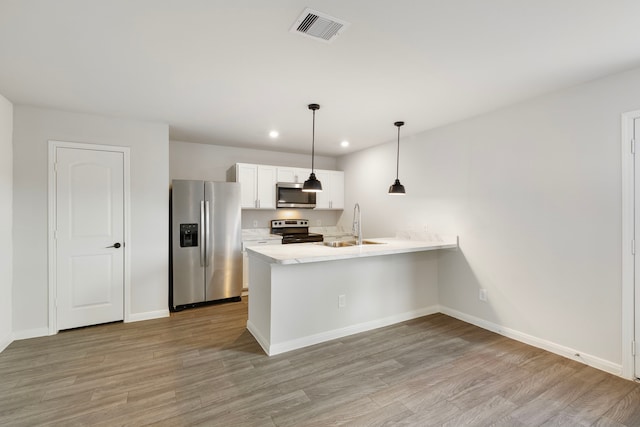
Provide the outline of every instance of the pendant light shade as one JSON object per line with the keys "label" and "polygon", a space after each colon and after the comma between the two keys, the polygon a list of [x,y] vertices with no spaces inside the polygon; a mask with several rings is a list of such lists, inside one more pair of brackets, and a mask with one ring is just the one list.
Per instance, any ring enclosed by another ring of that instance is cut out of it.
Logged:
{"label": "pendant light shade", "polygon": [[400,131],[400,127],[404,125],[404,122],[398,121],[393,124],[398,128],[397,157],[397,170],[395,182],[389,188],[388,194],[393,195],[406,195],[404,186],[400,182],[398,177],[399,171],[399,153]]}
{"label": "pendant light shade", "polygon": [[320,181],[316,178],[315,173],[311,172],[309,179],[304,182],[302,191],[309,192],[322,192],[322,185]]}
{"label": "pendant light shade", "polygon": [[322,192],[322,185],[320,181],[316,177],[314,171],[314,161],[315,129],[315,112],[321,107],[317,104],[309,104],[308,108],[313,111],[312,144],[312,168],[311,173],[308,180],[305,181],[303,185],[302,191],[307,192]]}
{"label": "pendant light shade", "polygon": [[404,186],[400,183],[399,179],[396,179],[394,183],[389,188],[388,194],[392,195],[404,195],[406,194]]}

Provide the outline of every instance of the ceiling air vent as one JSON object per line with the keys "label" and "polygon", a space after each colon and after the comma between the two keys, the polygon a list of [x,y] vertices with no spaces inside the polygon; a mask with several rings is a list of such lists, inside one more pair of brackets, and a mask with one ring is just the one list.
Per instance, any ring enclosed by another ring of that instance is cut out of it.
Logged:
{"label": "ceiling air vent", "polygon": [[318,40],[329,43],[339,36],[350,24],[348,22],[335,18],[323,13],[307,8],[303,12],[294,23],[289,31]]}

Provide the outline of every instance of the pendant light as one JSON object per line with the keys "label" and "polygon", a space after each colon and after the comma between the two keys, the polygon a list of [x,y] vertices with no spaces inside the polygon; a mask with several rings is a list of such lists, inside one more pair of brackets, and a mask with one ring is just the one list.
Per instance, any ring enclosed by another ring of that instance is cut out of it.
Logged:
{"label": "pendant light", "polygon": [[400,131],[400,127],[404,125],[404,122],[398,121],[393,124],[398,128],[397,156],[397,172],[395,182],[389,188],[388,194],[393,195],[405,195],[405,188],[400,182],[398,178],[399,168],[399,153]]}
{"label": "pendant light", "polygon": [[314,154],[315,132],[315,112],[321,107],[317,104],[309,104],[308,108],[313,111],[313,117],[312,140],[312,170],[308,180],[305,181],[303,185],[302,191],[307,192],[322,192],[322,185],[320,181],[316,177],[314,171]]}

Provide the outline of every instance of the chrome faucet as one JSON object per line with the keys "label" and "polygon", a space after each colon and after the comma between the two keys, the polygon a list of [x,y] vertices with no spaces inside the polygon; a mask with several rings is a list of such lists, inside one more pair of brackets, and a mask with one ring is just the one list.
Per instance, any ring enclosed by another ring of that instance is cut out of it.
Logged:
{"label": "chrome faucet", "polygon": [[356,203],[354,207],[354,212],[352,228],[352,234],[357,237],[357,245],[362,245],[362,235],[361,216],[361,212],[360,208],[359,203]]}

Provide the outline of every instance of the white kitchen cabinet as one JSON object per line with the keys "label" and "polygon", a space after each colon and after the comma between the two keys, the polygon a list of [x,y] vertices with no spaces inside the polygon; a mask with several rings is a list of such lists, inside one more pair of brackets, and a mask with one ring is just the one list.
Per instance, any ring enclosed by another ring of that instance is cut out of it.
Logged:
{"label": "white kitchen cabinet", "polygon": [[244,209],[275,209],[276,166],[237,163],[235,167],[235,181],[241,183],[241,207]]}
{"label": "white kitchen cabinet", "polygon": [[[303,183],[310,177],[311,169],[282,166],[278,166],[238,163],[229,169],[227,176],[228,181],[241,182],[241,205],[243,209],[276,209],[276,182]],[[344,209],[344,172],[340,171],[315,169],[316,178],[321,181],[324,190],[316,194],[316,209],[323,210],[337,210]]]}
{"label": "white kitchen cabinet", "polygon": [[247,247],[253,247],[267,245],[281,245],[282,239],[279,237],[275,238],[271,236],[266,236],[258,240],[243,240],[242,244],[243,260],[243,289],[248,292],[250,285],[249,275],[248,260],[248,256],[246,250]]}
{"label": "white kitchen cabinet", "polygon": [[277,167],[277,182],[300,183],[304,183],[304,181],[308,179],[311,171],[310,169],[287,167]]}
{"label": "white kitchen cabinet", "polygon": [[318,180],[322,183],[323,191],[316,193],[316,209],[344,209],[344,172],[340,171],[322,170],[316,170],[315,173]]}

